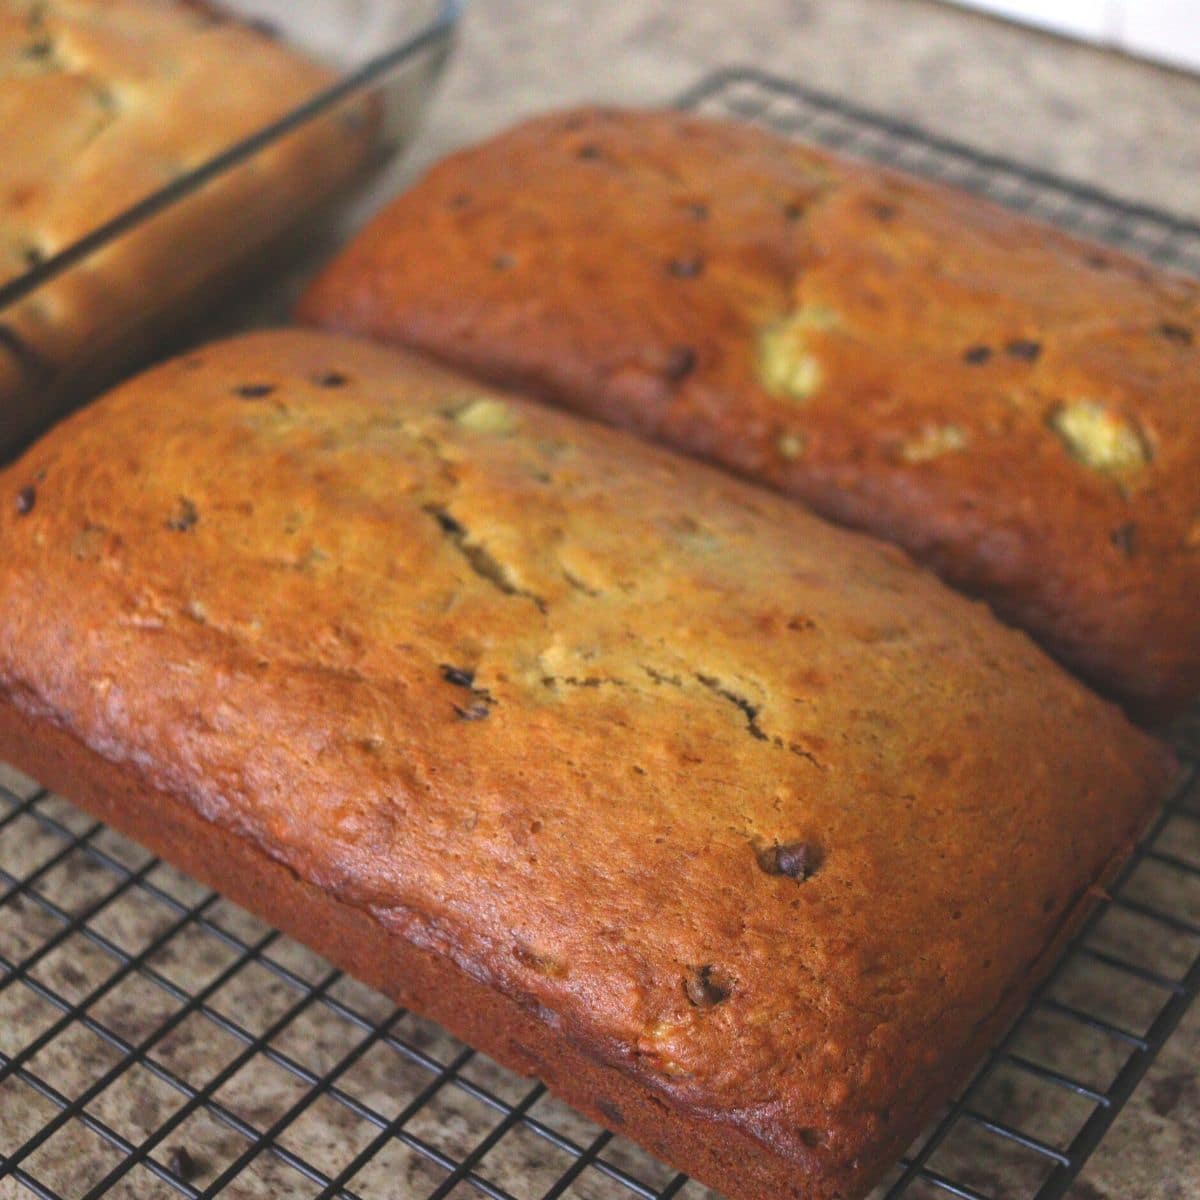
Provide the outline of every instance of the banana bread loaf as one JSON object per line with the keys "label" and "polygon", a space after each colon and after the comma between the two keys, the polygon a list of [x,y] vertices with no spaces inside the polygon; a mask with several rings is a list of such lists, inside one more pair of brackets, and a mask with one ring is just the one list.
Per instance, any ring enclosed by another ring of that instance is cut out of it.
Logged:
{"label": "banana bread loaf", "polygon": [[[313,95],[335,77],[268,35],[199,0],[0,0],[0,284],[11,283],[99,226]],[[353,106],[311,123],[142,225],[10,306],[0,306],[0,456],[83,393],[94,394],[96,378],[135,358],[263,246],[345,185],[365,162],[375,134],[371,113],[360,99]]]}
{"label": "banana bread loaf", "polygon": [[1013,1014],[1150,813],[1171,771],[1168,753],[1054,665],[1032,643],[886,546],[827,525],[795,505],[697,464],[374,346],[296,330],[218,343],[147,373],[66,421],[0,476],[0,755],[509,1065],[541,1076],[570,1102],[738,1200],[849,1197],[862,1193]]}
{"label": "banana bread loaf", "polygon": [[1023,218],[977,198],[795,143],[757,129],[677,114],[589,110],[540,118],[448,160],[388,208],[315,283],[300,309],[307,321],[409,344],[482,376],[661,440],[797,497],[827,517],[899,543],[950,583],[985,600],[1086,678],[1148,715],[1167,715],[1200,694],[1200,287]]}

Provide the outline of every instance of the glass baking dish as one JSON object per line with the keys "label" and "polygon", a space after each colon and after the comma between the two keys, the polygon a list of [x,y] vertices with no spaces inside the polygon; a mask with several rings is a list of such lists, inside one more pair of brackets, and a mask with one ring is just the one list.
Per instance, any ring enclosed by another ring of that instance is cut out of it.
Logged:
{"label": "glass baking dish", "polygon": [[[22,246],[20,267],[0,268],[0,461],[9,456],[45,426],[120,375],[211,327],[214,316],[246,304],[255,280],[286,280],[290,269],[330,244],[338,217],[409,141],[454,43],[462,0],[161,0],[194,8],[197,22],[241,20],[331,69],[314,91],[250,132],[178,167],[164,182],[120,200],[113,211],[99,211],[94,225],[46,249]],[[23,59],[54,54],[35,40],[20,53]]]}

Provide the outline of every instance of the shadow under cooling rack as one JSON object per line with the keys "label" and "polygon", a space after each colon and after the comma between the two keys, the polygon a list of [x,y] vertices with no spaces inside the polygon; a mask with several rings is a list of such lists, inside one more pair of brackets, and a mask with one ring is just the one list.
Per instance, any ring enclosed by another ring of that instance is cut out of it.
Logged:
{"label": "shadow under cooling rack", "polygon": [[[0,1198],[12,1187],[50,1200],[100,1197],[306,1197],[531,1200],[663,1200],[714,1196],[408,1012],[404,1012],[31,782],[0,770]],[[1200,786],[1194,766],[1116,885],[964,1094],[939,1118],[882,1187],[879,1195],[1048,1200],[1062,1195],[1200,989]],[[1184,270],[1200,271],[1200,227],[966,149],[752,72],[723,72],[693,90],[684,103],[702,112],[752,121],[986,193],[1000,201]],[[1200,758],[1200,725],[1178,735],[1184,757]]]}

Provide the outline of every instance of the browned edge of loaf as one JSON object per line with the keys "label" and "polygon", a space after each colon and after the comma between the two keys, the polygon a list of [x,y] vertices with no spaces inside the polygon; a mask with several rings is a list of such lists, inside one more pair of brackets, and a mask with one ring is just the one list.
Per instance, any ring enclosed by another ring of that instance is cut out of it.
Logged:
{"label": "browned edge of loaf", "polygon": [[553,1028],[518,1003],[462,971],[452,961],[384,929],[373,917],[303,880],[247,840],[206,821],[176,797],[146,786],[134,770],[101,757],[62,728],[28,715],[0,691],[0,758],[277,928],[404,1007],[435,1020],[460,1039],[520,1075],[538,1077],[552,1093],[612,1132],[629,1137],[674,1167],[737,1200],[848,1200],[865,1195],[937,1112],[943,1096],[966,1082],[981,1057],[1018,1015],[1031,988],[1043,979],[1132,849],[1142,829],[1133,829],[1095,882],[1079,895],[1022,980],[1012,983],[958,1054],[946,1056],[942,1073],[930,1076],[924,1099],[893,1125],[894,1136],[870,1174],[851,1163],[827,1176],[819,1191],[797,1173],[797,1165],[735,1126],[671,1105],[650,1087],[597,1060],[584,1045]]}

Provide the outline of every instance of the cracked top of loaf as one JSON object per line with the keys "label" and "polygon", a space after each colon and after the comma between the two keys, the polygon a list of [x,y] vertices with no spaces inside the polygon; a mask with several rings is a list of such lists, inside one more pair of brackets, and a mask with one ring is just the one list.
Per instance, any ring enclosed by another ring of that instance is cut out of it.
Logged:
{"label": "cracked top of loaf", "polygon": [[525,1005],[551,1028],[677,1105],[746,1131],[796,1164],[795,1189],[807,1196],[844,1195],[879,1168],[967,1065],[977,1031],[1027,987],[1047,948],[1144,821],[1166,780],[1168,755],[1014,632],[888,547],[829,526],[786,501],[704,467],[383,349],[318,333],[263,333],[200,349],[127,383],[61,425],[0,476],[0,694],[290,867],[297,874]]}
{"label": "cracked top of loaf", "polygon": [[1200,286],[1094,243],[1084,242],[968,194],[794,142],[762,129],[678,113],[590,109],[542,116],[450,157],[386,208],[314,284],[301,308],[311,322],[411,345],[479,375],[641,432],[790,494],[827,516],[899,543],[954,585],[983,598],[1089,680],[1148,713],[1167,713],[1200,696],[1200,420]]}

